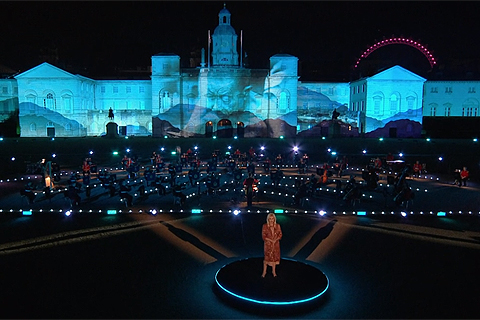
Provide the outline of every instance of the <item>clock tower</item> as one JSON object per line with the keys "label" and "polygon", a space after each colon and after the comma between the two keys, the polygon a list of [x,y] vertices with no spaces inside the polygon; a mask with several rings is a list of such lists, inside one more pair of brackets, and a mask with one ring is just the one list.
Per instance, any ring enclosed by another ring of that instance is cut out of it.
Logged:
{"label": "clock tower", "polygon": [[213,46],[212,57],[214,66],[239,66],[239,56],[237,50],[237,36],[234,29],[230,24],[230,20],[231,14],[226,8],[224,3],[224,8],[218,13],[219,19],[219,25],[216,27],[212,36]]}

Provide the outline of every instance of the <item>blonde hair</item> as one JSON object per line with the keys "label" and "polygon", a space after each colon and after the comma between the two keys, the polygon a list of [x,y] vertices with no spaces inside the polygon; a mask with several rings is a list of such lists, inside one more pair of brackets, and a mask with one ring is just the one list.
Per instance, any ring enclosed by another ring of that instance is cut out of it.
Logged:
{"label": "blonde hair", "polygon": [[276,224],[276,217],[274,213],[269,213],[267,216],[266,220],[268,224],[269,221],[268,221],[271,216],[273,216],[274,220],[274,224]]}

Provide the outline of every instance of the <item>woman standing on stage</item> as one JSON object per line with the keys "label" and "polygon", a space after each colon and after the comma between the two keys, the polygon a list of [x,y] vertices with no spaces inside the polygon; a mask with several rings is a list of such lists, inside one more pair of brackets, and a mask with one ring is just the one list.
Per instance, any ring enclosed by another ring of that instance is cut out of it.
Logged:
{"label": "woman standing on stage", "polygon": [[264,224],[262,228],[262,238],[264,242],[264,253],[263,270],[262,277],[265,277],[267,269],[267,266],[271,266],[273,276],[276,277],[276,267],[280,262],[280,246],[279,241],[282,237],[282,233],[280,225],[276,223],[276,216],[272,213],[267,214],[267,223]]}

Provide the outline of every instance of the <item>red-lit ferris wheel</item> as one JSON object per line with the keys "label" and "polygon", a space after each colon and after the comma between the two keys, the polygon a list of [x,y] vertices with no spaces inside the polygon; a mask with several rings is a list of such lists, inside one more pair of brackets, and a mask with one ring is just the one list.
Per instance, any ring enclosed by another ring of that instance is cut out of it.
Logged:
{"label": "red-lit ferris wheel", "polygon": [[357,68],[361,60],[366,58],[372,53],[376,50],[382,47],[389,45],[396,44],[400,44],[407,45],[416,49],[422,53],[428,60],[432,69],[436,65],[437,61],[433,55],[426,47],[426,45],[423,45],[418,41],[402,37],[393,37],[391,38],[382,40],[372,45],[366,50],[365,50],[357,60],[354,66],[354,70]]}

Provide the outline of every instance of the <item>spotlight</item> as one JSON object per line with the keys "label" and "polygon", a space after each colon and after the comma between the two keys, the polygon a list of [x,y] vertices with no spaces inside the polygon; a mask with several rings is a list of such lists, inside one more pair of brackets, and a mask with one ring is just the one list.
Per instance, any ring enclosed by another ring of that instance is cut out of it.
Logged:
{"label": "spotlight", "polygon": [[368,151],[364,149],[362,152],[364,154],[368,153],[366,152]]}
{"label": "spotlight", "polygon": [[263,146],[262,145],[260,149],[263,151],[265,150],[265,147]]}
{"label": "spotlight", "polygon": [[151,209],[150,212],[152,215],[156,215],[157,214],[157,210],[155,209]]}
{"label": "spotlight", "polygon": [[326,215],[326,211],[322,210],[320,210],[319,213],[320,216],[322,216]]}
{"label": "spotlight", "polygon": [[399,157],[403,157],[403,153],[399,153]]}
{"label": "spotlight", "polygon": [[65,216],[67,216],[67,217],[71,215],[72,214],[72,210],[69,210],[65,211]]}
{"label": "spotlight", "polygon": [[298,150],[298,146],[294,146],[293,149],[294,152],[298,152],[299,148]]}
{"label": "spotlight", "polygon": [[443,161],[443,157],[439,156],[441,157],[438,157],[439,162],[440,161]]}
{"label": "spotlight", "polygon": [[129,148],[127,148],[126,151],[128,153],[132,150]]}
{"label": "spotlight", "polygon": [[94,152],[93,151],[89,151],[89,153],[91,156]]}
{"label": "spotlight", "polygon": [[402,211],[401,213],[400,213],[402,217],[406,217],[407,215],[407,213]]}
{"label": "spotlight", "polygon": [[240,212],[240,210],[237,210],[237,209],[233,211],[234,215],[237,216]]}
{"label": "spotlight", "polygon": [[11,161],[15,161],[17,159],[15,157],[11,157]]}
{"label": "spotlight", "polygon": [[52,158],[55,158],[56,156],[55,152],[53,155],[52,153]]}

